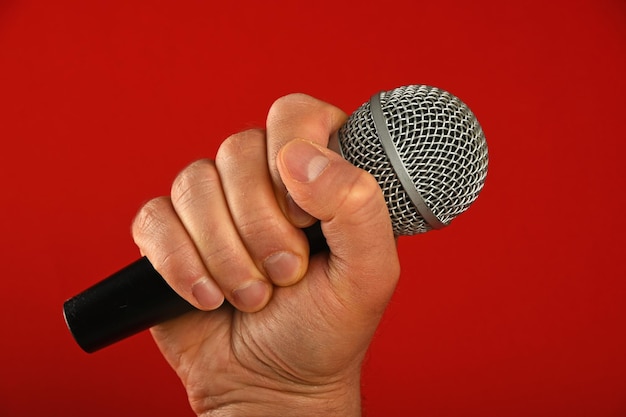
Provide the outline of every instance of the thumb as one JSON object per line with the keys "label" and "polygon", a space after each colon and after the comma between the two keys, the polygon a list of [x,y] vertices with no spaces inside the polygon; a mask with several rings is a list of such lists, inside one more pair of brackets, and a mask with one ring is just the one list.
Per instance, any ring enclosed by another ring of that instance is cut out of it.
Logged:
{"label": "thumb", "polygon": [[330,250],[328,265],[328,274],[332,284],[345,299],[369,308],[378,305],[383,309],[392,294],[399,275],[399,265],[395,242],[387,207],[380,186],[370,174],[354,166],[333,151],[306,140],[297,139],[289,142],[282,147],[277,156],[277,166],[282,180],[294,201],[305,211],[321,221],[322,230]]}

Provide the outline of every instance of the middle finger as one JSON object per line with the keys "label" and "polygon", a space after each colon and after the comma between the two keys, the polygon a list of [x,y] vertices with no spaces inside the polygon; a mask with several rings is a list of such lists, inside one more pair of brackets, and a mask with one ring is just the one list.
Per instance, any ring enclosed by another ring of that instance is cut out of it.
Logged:
{"label": "middle finger", "polygon": [[243,311],[250,312],[260,310],[267,302],[271,294],[271,285],[252,260],[240,238],[229,211],[215,164],[208,160],[200,160],[191,164],[180,173],[172,184],[171,198],[173,207],[192,240],[212,280],[216,282],[228,300],[237,308]]}
{"label": "middle finger", "polygon": [[302,278],[307,268],[308,254],[308,243],[302,231],[291,224],[278,205],[271,181],[267,157],[265,132],[261,130],[250,130],[229,137],[221,146],[216,157],[216,165],[221,178],[227,203],[240,236],[258,269],[276,285],[290,285]]}

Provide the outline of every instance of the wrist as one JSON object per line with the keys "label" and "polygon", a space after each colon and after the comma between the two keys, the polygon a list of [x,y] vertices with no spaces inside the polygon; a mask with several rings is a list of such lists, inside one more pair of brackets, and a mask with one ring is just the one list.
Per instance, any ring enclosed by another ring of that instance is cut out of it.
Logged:
{"label": "wrist", "polygon": [[[340,417],[361,417],[360,382],[358,376],[355,380],[339,384],[325,385],[286,386],[278,389],[259,386],[242,386],[204,402],[205,411],[197,413],[199,417],[227,416],[232,417],[260,417],[264,416],[283,417]],[[198,407],[193,407],[199,411]]]}

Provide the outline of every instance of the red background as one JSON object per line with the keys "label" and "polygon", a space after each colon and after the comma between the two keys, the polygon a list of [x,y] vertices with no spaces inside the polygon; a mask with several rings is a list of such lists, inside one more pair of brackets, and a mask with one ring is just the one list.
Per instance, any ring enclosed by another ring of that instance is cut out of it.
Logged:
{"label": "red background", "polygon": [[172,178],[191,160],[214,155],[219,143],[232,132],[263,124],[267,108],[278,96],[297,91],[308,93],[352,111],[376,91],[408,84],[432,84],[453,92],[469,104],[483,125],[490,149],[490,169],[485,190],[472,208],[443,231],[400,240],[404,276],[371,349],[364,373],[364,403],[368,416],[626,416],[626,282],[625,253],[626,105],[626,4],[621,0],[486,2],[454,1],[229,1],[0,1],[0,226],[2,278],[0,297],[0,416],[190,416],[184,391],[145,333],[90,356],[75,345],[63,323],[61,302],[139,256],[129,233],[129,224],[142,201],[168,192]]}

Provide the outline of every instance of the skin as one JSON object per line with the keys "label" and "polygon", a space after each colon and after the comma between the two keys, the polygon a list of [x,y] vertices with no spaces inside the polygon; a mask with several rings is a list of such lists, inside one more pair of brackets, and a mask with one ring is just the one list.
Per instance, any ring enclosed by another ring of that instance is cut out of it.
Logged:
{"label": "skin", "polygon": [[[327,149],[328,142],[347,118],[340,109],[300,93],[278,99],[270,108],[265,130],[248,130],[229,137],[221,146],[215,159],[192,162],[173,181],[171,195],[153,199],[140,209],[132,225],[133,237],[140,249],[177,293],[200,309],[151,329],[158,347],[183,382],[192,408],[198,416],[360,416],[360,377],[362,360],[399,277],[397,252],[386,205],[375,179]],[[313,223],[319,219],[330,250],[308,258],[308,241],[300,229]]]}

